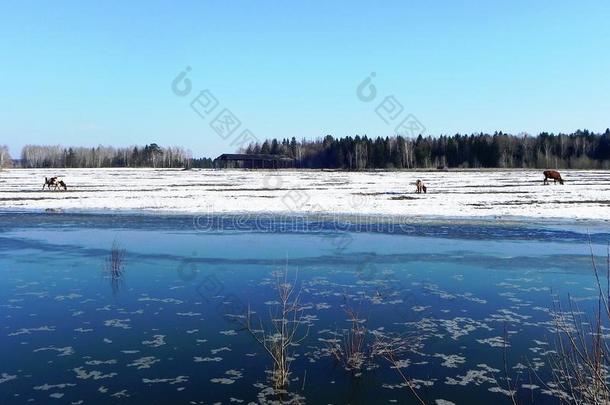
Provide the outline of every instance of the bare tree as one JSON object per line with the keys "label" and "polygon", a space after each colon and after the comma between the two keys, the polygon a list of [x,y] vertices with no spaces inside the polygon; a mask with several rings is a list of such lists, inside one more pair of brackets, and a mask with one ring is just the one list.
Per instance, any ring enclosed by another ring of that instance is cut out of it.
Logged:
{"label": "bare tree", "polygon": [[0,170],[6,167],[10,167],[12,162],[8,147],[4,145],[0,145]]}
{"label": "bare tree", "polygon": [[92,148],[82,147],[68,147],[45,145],[27,145],[23,147],[21,155],[23,166],[29,168],[52,167],[80,167],[89,168],[112,167],[159,167],[170,168],[187,166],[192,158],[190,152],[181,147],[169,147],[163,148],[155,144],[151,144],[144,147],[133,146],[125,148],[118,148],[100,145]]}

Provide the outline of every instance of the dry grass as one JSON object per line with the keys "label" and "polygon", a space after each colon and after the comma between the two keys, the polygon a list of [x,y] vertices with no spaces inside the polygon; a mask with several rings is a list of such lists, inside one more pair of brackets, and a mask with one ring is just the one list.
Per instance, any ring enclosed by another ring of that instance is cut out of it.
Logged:
{"label": "dry grass", "polygon": [[379,357],[385,359],[397,372],[407,386],[417,402],[425,405],[426,403],[418,393],[415,385],[413,382],[402,370],[404,366],[402,357],[408,352],[412,342],[411,338],[406,338],[402,336],[388,338],[378,334],[376,334],[372,352],[373,356]]}
{"label": "dry grass", "polygon": [[343,331],[343,339],[329,344],[329,350],[333,357],[343,365],[345,369],[351,372],[356,376],[360,376],[363,368],[367,361],[371,359],[371,351],[367,342],[367,330],[364,319],[360,318],[358,312],[345,304],[344,309],[351,324],[349,329]]}
{"label": "dry grass", "polygon": [[416,337],[394,336],[388,336],[377,330],[368,330],[365,319],[360,316],[358,311],[349,305],[346,297],[343,308],[348,317],[350,328],[343,331],[343,338],[329,344],[329,350],[335,359],[342,364],[345,369],[355,377],[361,377],[365,368],[368,364],[373,365],[380,359],[387,361],[393,369],[395,369],[415,398],[418,403],[425,404],[425,402],[417,392],[415,385],[407,375],[402,370],[405,366],[405,355],[413,348],[418,346]]}
{"label": "dry grass", "polygon": [[519,378],[518,374],[514,379],[511,376],[508,365],[509,363],[508,356],[508,332],[506,323],[504,324],[503,345],[503,372],[504,376],[502,377],[497,376],[495,377],[497,388],[506,395],[510,398],[510,403],[513,405],[518,405],[517,395],[519,382]]}
{"label": "dry grass", "polygon": [[286,267],[282,273],[276,275],[276,288],[279,301],[270,312],[270,326],[264,326],[262,319],[258,318],[258,328],[254,328],[252,321],[253,312],[248,308],[245,327],[248,331],[271,358],[273,365],[273,369],[271,378],[273,386],[276,390],[284,390],[288,387],[290,379],[290,368],[292,360],[291,350],[305,339],[308,334],[308,329],[301,332],[303,324],[303,310],[300,304],[300,289],[296,289],[297,279],[296,275],[292,282],[288,282],[288,271]]}

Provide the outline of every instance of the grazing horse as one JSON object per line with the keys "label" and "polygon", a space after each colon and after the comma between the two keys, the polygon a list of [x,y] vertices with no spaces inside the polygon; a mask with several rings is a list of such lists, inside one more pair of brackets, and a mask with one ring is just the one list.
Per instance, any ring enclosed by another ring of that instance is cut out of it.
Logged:
{"label": "grazing horse", "polygon": [[49,178],[45,177],[45,181],[43,185],[43,191],[45,187],[45,186],[50,190],[52,186],[54,190],[62,189],[62,187],[64,191],[67,191],[67,187],[66,183],[62,180],[58,180],[57,176]]}
{"label": "grazing horse", "polygon": [[58,187],[61,191],[62,187],[64,191],[67,191],[67,187],[66,183],[62,180],[59,180],[56,184],[56,190]]}
{"label": "grazing horse", "polygon": [[423,182],[419,179],[415,182],[416,188],[416,193],[420,194],[423,190],[423,193],[427,193],[427,188]]}
{"label": "grazing horse", "polygon": [[561,185],[565,184],[559,172],[555,170],[547,170],[543,172],[544,178],[543,184],[548,184],[548,179],[553,179],[555,185],[558,180]]}
{"label": "grazing horse", "polygon": [[50,191],[51,186],[57,187],[57,177],[53,177],[49,178],[45,177],[45,179],[42,190],[43,189],[44,191],[45,185]]}

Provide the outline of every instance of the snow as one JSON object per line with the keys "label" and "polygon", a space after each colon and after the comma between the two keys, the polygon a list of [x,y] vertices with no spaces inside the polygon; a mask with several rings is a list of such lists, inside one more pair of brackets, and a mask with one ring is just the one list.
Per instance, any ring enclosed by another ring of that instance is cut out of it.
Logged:
{"label": "snow", "polygon": [[[310,213],[450,218],[504,218],[569,219],[610,221],[610,171],[561,171],[566,185],[543,185],[542,170],[430,171],[386,171],[352,172],[301,170],[258,171],[228,170],[128,169],[106,169],[8,169],[0,172],[0,210],[52,210],[75,211],[126,210],[186,213],[257,213],[292,214]],[[68,184],[68,191],[42,191],[44,176],[59,176]],[[421,178],[428,187],[428,194],[415,194],[414,181]]]}

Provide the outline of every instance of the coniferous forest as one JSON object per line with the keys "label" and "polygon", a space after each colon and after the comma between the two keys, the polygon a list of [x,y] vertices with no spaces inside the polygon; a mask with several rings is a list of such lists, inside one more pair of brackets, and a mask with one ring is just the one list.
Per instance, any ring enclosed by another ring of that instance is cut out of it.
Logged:
{"label": "coniferous forest", "polygon": [[400,136],[370,138],[366,136],[335,138],[329,135],[319,140],[273,139],[267,140],[262,143],[251,144],[241,150],[244,154],[277,154],[295,158],[297,167],[308,168],[327,168],[353,170],[372,169],[453,168],[541,168],[610,169],[610,128],[602,133],[593,133],[586,130],[580,130],[570,134],[557,134],[542,133],[537,136],[504,134],[506,133],[460,135],[448,136],[407,138]]}

